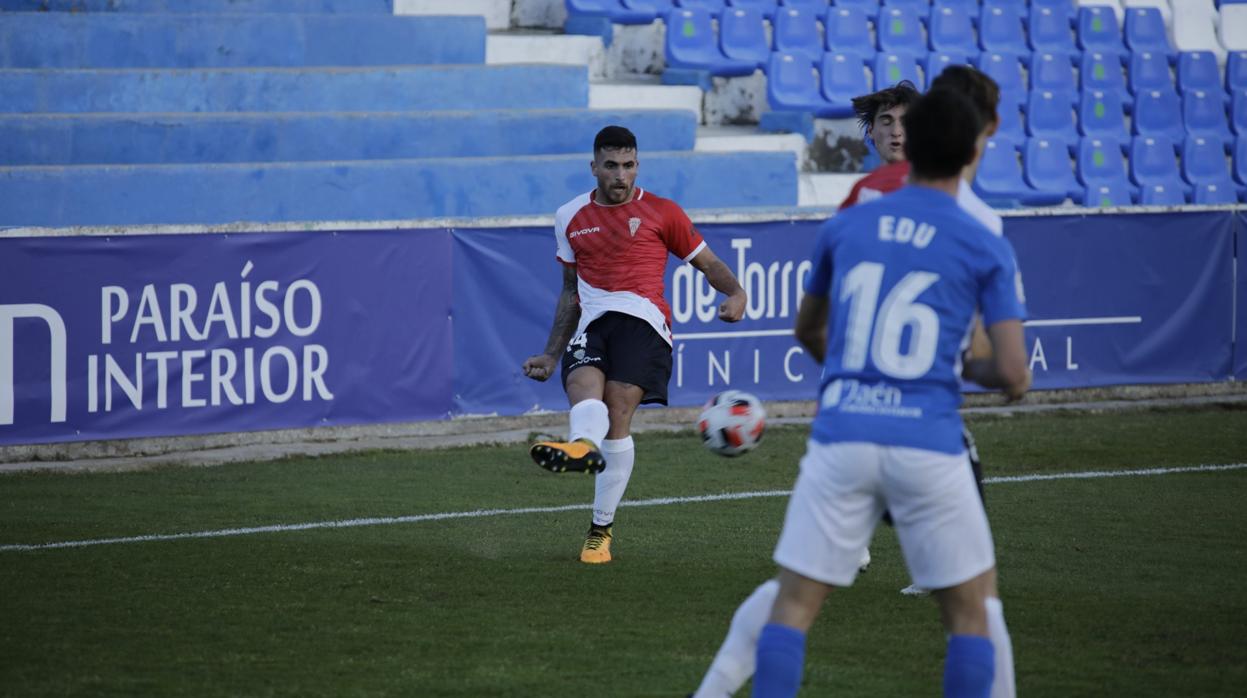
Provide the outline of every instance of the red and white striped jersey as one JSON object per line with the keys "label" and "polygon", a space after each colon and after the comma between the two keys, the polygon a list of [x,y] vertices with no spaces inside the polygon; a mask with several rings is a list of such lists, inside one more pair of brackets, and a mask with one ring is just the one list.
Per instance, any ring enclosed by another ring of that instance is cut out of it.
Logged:
{"label": "red and white striped jersey", "polygon": [[581,315],[577,337],[592,320],[609,311],[622,312],[647,321],[668,343],[672,342],[670,309],[665,299],[664,274],[669,252],[687,263],[705,247],[705,242],[686,214],[675,202],[644,191],[638,186],[630,203],[600,206],[594,199],[597,190],[581,195],[559,208],[556,214],[555,231],[558,259],[565,264],[575,264],[577,268]]}

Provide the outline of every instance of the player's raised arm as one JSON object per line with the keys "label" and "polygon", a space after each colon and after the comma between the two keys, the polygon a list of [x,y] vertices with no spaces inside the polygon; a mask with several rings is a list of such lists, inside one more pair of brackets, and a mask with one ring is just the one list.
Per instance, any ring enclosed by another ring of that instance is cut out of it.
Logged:
{"label": "player's raised arm", "polygon": [[577,327],[580,317],[577,268],[575,264],[563,264],[563,284],[556,306],[554,321],[545,349],[542,353],[530,357],[523,363],[523,372],[527,377],[540,381],[545,381],[552,375],[558,364],[559,357]]}
{"label": "player's raised arm", "polygon": [[737,322],[743,317],[747,302],[747,294],[731,271],[707,245],[690,262],[693,266],[704,274],[712,287],[728,296],[719,306],[718,318],[727,322]]}

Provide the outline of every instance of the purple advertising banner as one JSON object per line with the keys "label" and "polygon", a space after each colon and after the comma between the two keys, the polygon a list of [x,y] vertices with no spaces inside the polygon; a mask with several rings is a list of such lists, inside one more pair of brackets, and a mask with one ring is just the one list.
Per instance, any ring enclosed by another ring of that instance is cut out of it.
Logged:
{"label": "purple advertising banner", "polygon": [[451,240],[446,230],[6,238],[0,246],[0,444],[107,439],[446,418],[451,411]]}

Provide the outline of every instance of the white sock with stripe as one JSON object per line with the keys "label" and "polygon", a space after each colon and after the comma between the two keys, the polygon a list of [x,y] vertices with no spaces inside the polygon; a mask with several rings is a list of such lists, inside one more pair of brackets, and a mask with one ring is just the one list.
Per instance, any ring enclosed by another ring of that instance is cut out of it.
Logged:
{"label": "white sock with stripe", "polygon": [[579,402],[572,407],[569,414],[569,441],[573,441],[583,438],[587,438],[599,447],[603,444],[606,435],[609,429],[609,415],[607,407],[602,400],[594,399],[587,399]]}

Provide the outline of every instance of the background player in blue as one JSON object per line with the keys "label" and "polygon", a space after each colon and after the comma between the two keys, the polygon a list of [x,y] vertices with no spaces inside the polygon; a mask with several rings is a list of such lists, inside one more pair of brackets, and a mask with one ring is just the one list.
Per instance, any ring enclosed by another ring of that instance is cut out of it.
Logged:
{"label": "background player in blue", "polygon": [[820,232],[795,330],[798,339],[824,367],[818,413],[773,559],[780,565],[779,592],[758,643],[754,696],[792,696],[800,685],[806,634],[831,588],[854,583],[860,553],[886,509],[891,511],[913,582],[933,590],[949,640],[944,675],[945,696],[987,698],[994,672],[985,601],[995,562],[990,531],[961,440],[960,383],[962,352],[969,340],[976,306],[981,308],[993,349],[992,358],[972,361],[963,368],[967,378],[1018,399],[1030,385],[1021,324],[1025,314],[1012,250],[955,203],[962,168],[973,160],[982,123],[976,109],[960,94],[938,89],[921,98],[905,115],[906,155],[912,164],[911,185],[888,197],[850,209],[829,221]]}

